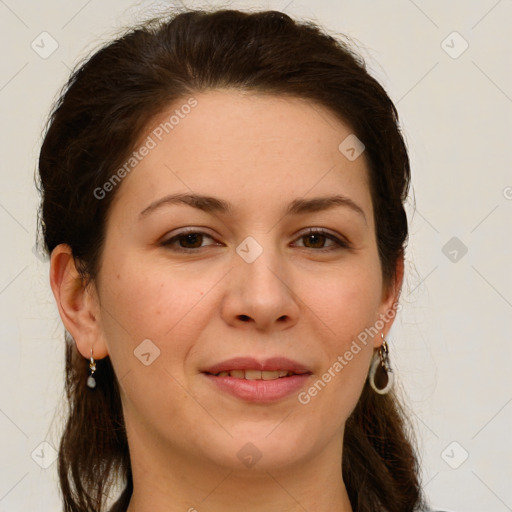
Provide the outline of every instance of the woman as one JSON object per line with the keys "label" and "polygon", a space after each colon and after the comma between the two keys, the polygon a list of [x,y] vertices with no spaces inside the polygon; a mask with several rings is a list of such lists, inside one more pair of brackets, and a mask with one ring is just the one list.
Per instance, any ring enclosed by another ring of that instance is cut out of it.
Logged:
{"label": "woman", "polygon": [[352,49],[312,24],[295,22],[283,13],[223,11],[190,11],[146,23],[98,51],[74,72],[49,121],[39,160],[42,232],[51,260],[50,281],[66,331],[66,386],[70,409],[59,452],[59,473],[65,511],[104,511],[112,498],[112,512],[232,510],[401,511],[425,510],[416,454],[402,407],[393,391],[393,374],[386,338],[398,310],[408,229],[404,207],[410,180],[409,160],[394,105]]}

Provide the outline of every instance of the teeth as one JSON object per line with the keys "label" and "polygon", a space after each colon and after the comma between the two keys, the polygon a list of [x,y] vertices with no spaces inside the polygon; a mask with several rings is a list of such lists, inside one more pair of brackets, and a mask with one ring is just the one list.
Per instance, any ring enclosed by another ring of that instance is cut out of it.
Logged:
{"label": "teeth", "polygon": [[250,380],[275,380],[284,377],[294,375],[294,372],[283,370],[271,371],[249,370],[233,370],[229,371],[223,371],[215,375],[222,377],[230,376],[236,378]]}

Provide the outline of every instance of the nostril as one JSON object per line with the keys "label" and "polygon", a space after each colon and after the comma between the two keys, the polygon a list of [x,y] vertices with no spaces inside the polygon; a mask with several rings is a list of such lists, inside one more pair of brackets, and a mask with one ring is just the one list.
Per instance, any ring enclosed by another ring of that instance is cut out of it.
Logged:
{"label": "nostril", "polygon": [[240,315],[240,319],[245,322],[250,320],[250,317],[246,315]]}

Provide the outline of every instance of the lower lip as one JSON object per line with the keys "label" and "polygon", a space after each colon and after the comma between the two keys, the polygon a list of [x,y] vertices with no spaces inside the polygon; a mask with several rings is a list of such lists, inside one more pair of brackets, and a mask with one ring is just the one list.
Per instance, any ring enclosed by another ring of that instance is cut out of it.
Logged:
{"label": "lower lip", "polygon": [[223,391],[245,401],[257,403],[269,403],[277,401],[290,395],[299,390],[303,387],[310,376],[310,374],[295,375],[271,380],[251,380],[243,379],[227,376],[216,376],[205,373],[206,377]]}

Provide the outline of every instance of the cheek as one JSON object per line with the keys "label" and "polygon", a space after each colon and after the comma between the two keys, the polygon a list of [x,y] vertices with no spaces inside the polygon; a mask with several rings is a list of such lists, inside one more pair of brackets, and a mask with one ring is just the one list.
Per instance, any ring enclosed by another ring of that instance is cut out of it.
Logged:
{"label": "cheek", "polygon": [[[117,256],[103,265],[101,286],[102,318],[102,327],[111,360],[121,389],[124,405],[137,414],[151,419],[156,412],[175,424],[181,418],[179,410],[190,398],[184,387],[183,366],[188,354],[201,334],[209,320],[206,308],[207,304],[202,299],[208,290],[205,280],[185,274],[149,264],[140,259]],[[154,404],[165,406],[166,414]],[[219,279],[211,278],[211,287]]]}
{"label": "cheek", "polygon": [[308,345],[312,353],[321,353],[322,367],[309,386],[298,397],[299,402],[310,412],[312,418],[323,418],[318,424],[318,428],[328,428],[334,432],[340,425],[344,423],[356,405],[366,380],[373,351],[372,336],[365,331],[375,323],[378,301],[378,292],[370,280],[355,279],[335,282],[325,286],[314,298],[317,304],[312,308],[320,321],[316,325],[325,333]]}
{"label": "cheek", "polygon": [[[308,309],[312,311],[310,318],[316,318],[315,322],[323,334],[318,333],[320,338],[310,345],[311,351],[318,351],[320,347],[316,343],[321,342],[321,350],[323,351],[322,370],[319,376],[321,381],[316,387],[324,393],[322,385],[329,389],[326,395],[333,394],[332,399],[344,410],[355,405],[367,375],[373,351],[373,339],[376,335],[373,328],[377,322],[381,293],[381,280],[378,266],[365,264],[343,268],[338,272],[325,277],[320,283],[309,283],[309,287],[304,287],[304,292],[309,289]],[[314,396],[316,390],[311,390]]]}
{"label": "cheek", "polygon": [[321,280],[303,279],[304,286],[301,295],[308,298],[306,301],[310,309],[322,320],[330,334],[335,336],[334,343],[340,350],[342,342],[357,336],[364,329],[374,324],[377,318],[381,297],[381,279],[378,268],[373,261],[369,262],[365,257],[364,261],[343,265],[337,270],[324,275]]}
{"label": "cheek", "polygon": [[186,316],[193,305],[199,302],[204,292],[204,284],[198,279],[194,280],[190,274],[185,274],[154,264],[150,265],[142,258],[118,258],[115,265],[105,265],[103,269],[104,273],[103,300],[108,304],[119,323],[132,335],[138,338],[152,336],[159,338],[171,329]]}
{"label": "cheek", "polygon": [[189,272],[185,273],[159,265],[149,264],[144,259],[113,254],[109,261],[105,261],[102,270],[101,292],[102,312],[102,326],[109,352],[118,375],[124,375],[130,370],[140,371],[140,361],[140,352],[151,354],[144,359],[153,359],[173,372],[183,363],[187,354],[210,320],[212,309],[204,298],[220,277],[211,273],[200,275]]}

